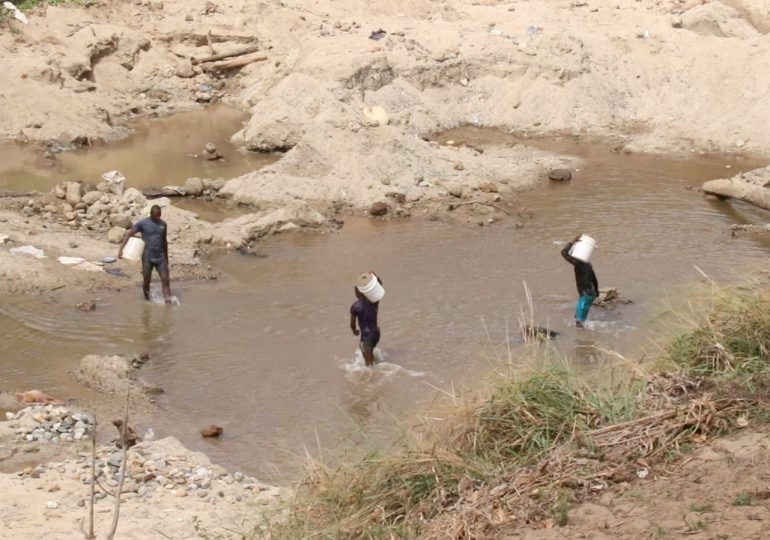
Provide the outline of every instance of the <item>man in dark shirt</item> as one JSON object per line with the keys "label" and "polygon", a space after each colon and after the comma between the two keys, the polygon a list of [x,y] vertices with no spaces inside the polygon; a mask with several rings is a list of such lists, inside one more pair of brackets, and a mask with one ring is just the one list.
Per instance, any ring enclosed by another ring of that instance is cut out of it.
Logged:
{"label": "man in dark shirt", "polygon": [[134,224],[125,234],[119,249],[118,257],[122,258],[123,250],[130,237],[140,232],[145,243],[144,251],[142,256],[143,274],[143,291],[145,300],[150,301],[150,286],[152,270],[156,269],[160,277],[164,296],[166,304],[171,304],[170,280],[168,258],[167,224],[161,218],[161,208],[157,205],[153,205],[150,212],[150,217],[141,220]]}
{"label": "man in dark shirt", "polygon": [[571,242],[567,243],[560,253],[574,268],[576,283],[579,296],[575,312],[576,326],[582,328],[591,307],[599,292],[599,285],[591,264],[575,258],[570,255],[570,251],[575,242],[580,239],[580,234]]}
{"label": "man in dark shirt", "polygon": [[[366,366],[371,366],[375,364],[374,350],[380,339],[380,330],[377,322],[379,302],[371,302],[359,291],[357,287],[354,287],[355,294],[358,300],[350,307],[350,328],[355,336],[361,336],[360,343],[360,348],[365,360]],[[376,276],[380,284],[382,284],[380,277]],[[356,320],[360,329],[360,333],[356,326]]]}

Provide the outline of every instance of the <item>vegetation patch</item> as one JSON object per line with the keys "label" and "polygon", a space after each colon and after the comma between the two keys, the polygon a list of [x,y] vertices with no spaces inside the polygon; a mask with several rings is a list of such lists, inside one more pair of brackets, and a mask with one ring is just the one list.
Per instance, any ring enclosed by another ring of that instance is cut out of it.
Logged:
{"label": "vegetation patch", "polygon": [[[406,440],[400,448],[386,455],[372,454],[357,463],[332,468],[316,462],[302,483],[287,518],[272,527],[271,538],[449,538],[500,537],[521,526],[567,526],[570,506],[617,483],[648,476],[657,464],[669,461],[708,438],[742,426],[748,415],[764,418],[768,412],[761,389],[767,387],[770,338],[770,298],[765,290],[744,289],[716,294],[700,320],[693,320],[690,327],[670,343],[648,375],[637,374],[616,385],[590,385],[569,371],[548,367],[499,379],[485,400],[457,411],[448,419]],[[693,513],[711,512],[710,505],[693,505]],[[739,496],[733,504],[752,504],[750,495],[745,501]],[[542,361],[542,344],[532,354]]]}

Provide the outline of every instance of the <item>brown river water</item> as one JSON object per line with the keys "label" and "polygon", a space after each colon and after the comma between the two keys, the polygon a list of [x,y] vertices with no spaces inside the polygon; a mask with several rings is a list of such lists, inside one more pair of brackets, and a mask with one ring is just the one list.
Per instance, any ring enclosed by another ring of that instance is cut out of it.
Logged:
{"label": "brown river water", "polygon": [[[684,160],[613,154],[604,146],[575,144],[567,139],[530,141],[532,145],[583,155],[588,164],[567,184],[546,184],[520,197],[533,215],[518,230],[511,219],[485,228],[414,219],[390,222],[352,218],[335,234],[299,234],[272,238],[258,244],[258,256],[219,255],[210,262],[226,276],[217,282],[174,286],[181,305],[172,308],[140,302],[139,292],[104,296],[95,315],[31,298],[4,298],[0,304],[0,380],[7,389],[38,388],[63,397],[91,397],[67,375],[83,354],[149,350],[153,355],[144,377],[164,388],[157,414],[139,418],[140,431],[151,426],[158,436],[175,435],[192,448],[206,451],[214,461],[279,483],[297,479],[305,453],[318,454],[319,447],[339,455],[353,443],[382,447],[440,399],[445,391],[479,388],[518,343],[518,317],[526,309],[525,282],[533,297],[536,321],[560,332],[555,344],[567,363],[591,370],[599,360],[598,349],[613,349],[632,358],[662,330],[655,316],[680,302],[682,292],[704,274],[729,283],[768,263],[770,241],[759,237],[731,237],[727,229],[731,223],[764,223],[767,213],[744,205],[706,200],[692,186],[762,164],[737,157],[696,157]],[[593,260],[601,286],[615,286],[635,303],[610,311],[594,308],[588,331],[570,326],[576,294],[572,268],[559,257],[560,243],[580,233],[590,233],[600,244]],[[356,340],[347,327],[354,277],[370,268],[379,272],[387,292],[380,309],[382,363],[369,372],[356,355]],[[441,136],[480,145],[513,141],[509,136],[462,130]],[[226,435],[219,441],[202,440],[196,430],[209,422],[223,425]]]}

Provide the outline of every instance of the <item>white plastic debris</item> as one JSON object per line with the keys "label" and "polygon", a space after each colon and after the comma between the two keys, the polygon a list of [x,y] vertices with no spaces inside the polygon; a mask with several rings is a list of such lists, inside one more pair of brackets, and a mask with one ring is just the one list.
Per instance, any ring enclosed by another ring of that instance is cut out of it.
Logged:
{"label": "white plastic debris", "polygon": [[123,193],[125,186],[125,182],[126,178],[121,172],[116,170],[105,172],[102,177],[109,185],[109,190],[114,194],[121,196]]}
{"label": "white plastic debris", "polygon": [[77,265],[85,261],[85,259],[78,257],[58,256],[58,262],[66,266],[72,266]]}
{"label": "white plastic debris", "polygon": [[642,479],[646,479],[649,475],[649,470],[646,468],[642,468],[638,470],[637,469],[637,474],[638,478]]}
{"label": "white plastic debris", "polygon": [[14,18],[24,24],[28,24],[28,20],[25,14],[18,9],[14,4],[6,0],[3,4],[4,7],[13,14]]}
{"label": "white plastic debris", "polygon": [[12,254],[18,254],[29,255],[39,259],[45,258],[46,257],[43,250],[41,250],[30,245],[26,245],[9,249]]}

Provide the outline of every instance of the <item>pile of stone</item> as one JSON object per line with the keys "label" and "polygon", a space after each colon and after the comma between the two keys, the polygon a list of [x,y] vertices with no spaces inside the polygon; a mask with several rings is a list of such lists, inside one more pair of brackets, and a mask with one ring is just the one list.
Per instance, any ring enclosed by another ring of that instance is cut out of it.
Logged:
{"label": "pile of stone", "polygon": [[[212,464],[205,455],[188,450],[172,437],[155,441],[142,441],[127,451],[126,478],[121,492],[125,495],[148,499],[163,497],[193,497],[204,502],[233,504],[255,497],[265,500],[281,496],[281,489],[260,482],[239,472],[231,474],[221,467]],[[69,459],[59,464],[52,464],[25,471],[22,476],[42,477],[46,480],[57,480],[55,473],[63,474],[88,486],[91,481],[91,454],[86,452],[75,458]],[[120,480],[119,471],[123,452],[114,445],[98,447],[96,455],[96,478],[99,486],[113,493]],[[107,495],[97,487],[97,498],[102,499]]]}
{"label": "pile of stone", "polygon": [[92,417],[85,413],[72,411],[62,406],[48,405],[35,405],[23,409],[15,413],[6,413],[7,418],[11,423],[17,440],[32,442],[56,443],[61,442],[69,443],[81,440],[89,435],[93,430],[94,423]]}
{"label": "pile of stone", "polygon": [[22,213],[27,215],[38,214],[48,221],[58,221],[74,229],[81,229],[95,231],[107,231],[114,228],[128,229],[137,218],[142,215],[147,204],[147,198],[136,188],[128,188],[118,194],[113,192],[108,182],[102,182],[97,185],[87,182],[69,181],[58,184],[51,191],[36,199],[30,199],[22,209]]}
{"label": "pile of stone", "polygon": [[160,195],[172,197],[176,196],[205,197],[212,197],[217,195],[220,190],[225,186],[225,179],[214,179],[194,177],[187,179],[183,186],[165,186],[159,192]]}

